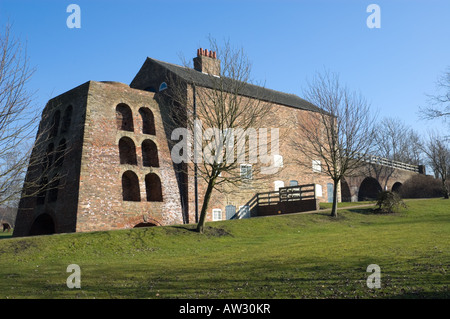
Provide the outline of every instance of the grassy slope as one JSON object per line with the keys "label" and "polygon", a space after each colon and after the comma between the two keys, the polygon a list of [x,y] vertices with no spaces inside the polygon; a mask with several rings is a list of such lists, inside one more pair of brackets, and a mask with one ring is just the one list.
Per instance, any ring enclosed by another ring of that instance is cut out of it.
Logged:
{"label": "grassy slope", "polygon": [[[66,234],[28,238],[0,239],[0,298],[112,298],[292,298],[417,297],[449,298],[450,242],[450,202],[439,199],[408,202],[408,209],[393,215],[375,215],[366,208],[355,208],[340,212],[338,219],[329,218],[328,213],[291,215],[209,223],[206,235],[201,235],[191,231],[193,225],[149,228],[79,234]],[[381,268],[382,289],[368,289],[365,283],[370,274],[365,271],[369,264],[378,264]],[[81,289],[68,289],[66,267],[73,262],[81,267]]]}

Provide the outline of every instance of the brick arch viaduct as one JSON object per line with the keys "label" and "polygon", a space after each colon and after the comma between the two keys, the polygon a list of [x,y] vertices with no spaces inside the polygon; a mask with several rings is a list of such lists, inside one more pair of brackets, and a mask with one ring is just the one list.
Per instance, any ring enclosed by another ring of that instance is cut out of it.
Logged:
{"label": "brick arch viaduct", "polygon": [[376,198],[377,193],[384,190],[393,191],[398,191],[404,182],[411,177],[418,174],[425,174],[425,169],[423,165],[413,165],[396,161],[389,160],[378,156],[366,156],[364,159],[365,165],[363,165],[341,181],[341,200],[344,202],[353,202]]}

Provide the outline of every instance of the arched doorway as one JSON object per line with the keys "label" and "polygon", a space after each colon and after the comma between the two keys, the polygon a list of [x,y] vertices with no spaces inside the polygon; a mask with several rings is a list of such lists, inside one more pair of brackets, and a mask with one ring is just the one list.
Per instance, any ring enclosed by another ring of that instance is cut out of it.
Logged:
{"label": "arched doorway", "polygon": [[366,177],[362,182],[359,189],[358,196],[358,201],[373,200],[377,198],[378,193],[382,191],[382,188],[379,183],[375,178],[371,177]]}
{"label": "arched doorway", "polygon": [[344,202],[351,202],[351,192],[348,184],[344,177],[343,179],[342,177],[341,184],[341,201]]}
{"label": "arched doorway", "polygon": [[55,232],[55,225],[53,219],[49,214],[45,213],[38,216],[33,223],[30,229],[29,235],[32,236],[41,235],[45,235],[54,234]]}
{"label": "arched doorway", "polygon": [[392,188],[392,192],[394,192],[399,193],[402,186],[402,184],[403,183],[397,182],[393,184]]}

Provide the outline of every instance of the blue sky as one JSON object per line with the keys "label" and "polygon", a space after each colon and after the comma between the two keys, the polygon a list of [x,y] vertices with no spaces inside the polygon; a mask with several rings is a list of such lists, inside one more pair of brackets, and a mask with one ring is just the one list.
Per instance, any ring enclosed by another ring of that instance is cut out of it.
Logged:
{"label": "blue sky", "polygon": [[[46,1],[0,0],[0,26],[10,21],[16,36],[26,43],[31,64],[37,68],[29,87],[36,91],[36,106],[43,108],[47,100],[89,80],[106,80],[130,83],[147,56],[181,65],[180,55],[191,60],[199,47],[208,48],[208,34],[219,40],[226,38],[235,46],[242,46],[253,64],[253,78],[269,88],[300,95],[307,79],[325,68],[340,74],[341,79],[352,89],[360,91],[379,112],[379,116],[399,117],[422,134],[429,128],[449,128],[438,122],[420,121],[417,113],[419,106],[426,103],[426,93],[434,92],[436,79],[450,64],[450,0],[399,0],[377,1],[351,0],[343,1],[330,0],[302,1],[298,0],[184,1],[60,0]],[[81,7],[81,29],[69,29],[66,24],[67,6],[73,2]],[[373,3],[379,5],[381,12],[381,29],[367,28],[367,6]]]}

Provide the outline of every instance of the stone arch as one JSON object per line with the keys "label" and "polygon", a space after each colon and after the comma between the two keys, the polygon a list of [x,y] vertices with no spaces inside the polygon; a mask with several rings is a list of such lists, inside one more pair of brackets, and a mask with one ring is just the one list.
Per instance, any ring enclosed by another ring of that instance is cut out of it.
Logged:
{"label": "stone arch", "polygon": [[124,164],[137,165],[136,147],[132,139],[128,137],[122,137],[119,141],[119,150],[120,164]]}
{"label": "stone arch", "polygon": [[147,222],[142,222],[137,224],[132,228],[152,227],[157,226],[155,223]]}
{"label": "stone arch", "polygon": [[394,192],[399,193],[402,186],[402,183],[401,182],[397,182],[393,184],[392,188],[392,192]]}
{"label": "stone arch", "polygon": [[133,132],[134,131],[133,118],[132,112],[130,108],[127,104],[123,103],[121,103],[116,106],[116,121],[117,129],[120,130],[129,131]]}
{"label": "stone arch", "polygon": [[160,179],[158,175],[154,173],[150,173],[145,176],[145,181],[147,197],[147,201],[154,201],[161,202],[163,201],[161,183]]}
{"label": "stone arch", "polygon": [[140,195],[139,180],[137,175],[132,171],[128,170],[123,173],[122,178],[122,192],[123,200],[126,201],[140,201],[141,199]]}
{"label": "stone arch", "polygon": [[146,107],[141,107],[139,110],[142,120],[142,133],[145,134],[155,135],[156,134],[155,129],[155,125],[153,112],[150,109]]}
{"label": "stone arch", "polygon": [[371,177],[366,177],[362,182],[359,188],[358,197],[358,201],[371,200],[376,199],[378,194],[378,193],[382,191],[382,188],[379,182],[375,178]]}
{"label": "stone arch", "polygon": [[40,215],[34,220],[29,232],[30,236],[55,234],[55,224],[53,219],[50,214],[46,213]]}
{"label": "stone arch", "polygon": [[349,185],[345,178],[342,178],[341,181],[341,201],[344,202],[351,202],[351,193]]}

